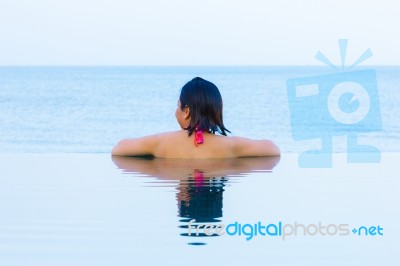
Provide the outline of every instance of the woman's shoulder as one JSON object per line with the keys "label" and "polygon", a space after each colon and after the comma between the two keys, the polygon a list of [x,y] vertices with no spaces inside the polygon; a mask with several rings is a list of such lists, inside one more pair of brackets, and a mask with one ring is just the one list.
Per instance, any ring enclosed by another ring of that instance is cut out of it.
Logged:
{"label": "woman's shoulder", "polygon": [[266,139],[256,140],[243,137],[231,137],[231,144],[234,151],[235,157],[242,157],[265,156],[273,156],[280,155],[280,150],[278,146],[270,140]]}
{"label": "woman's shoulder", "polygon": [[121,140],[112,150],[112,155],[132,156],[153,155],[157,149],[158,151],[159,146],[164,143],[173,142],[177,140],[182,133],[178,131],[174,131],[172,132],[168,132],[151,135],[135,138],[130,138]]}
{"label": "woman's shoulder", "polygon": [[166,147],[176,145],[179,143],[184,142],[188,136],[188,135],[187,131],[181,130],[177,130],[179,131],[171,131],[167,132],[159,133],[155,135],[152,135],[153,140],[159,145],[157,146]]}

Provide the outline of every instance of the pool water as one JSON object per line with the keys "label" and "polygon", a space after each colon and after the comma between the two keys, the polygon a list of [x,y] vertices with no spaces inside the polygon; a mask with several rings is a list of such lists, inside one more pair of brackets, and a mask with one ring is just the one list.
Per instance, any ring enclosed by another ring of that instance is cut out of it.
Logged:
{"label": "pool water", "polygon": [[[400,183],[398,176],[399,153],[383,153],[380,164],[347,164],[345,154],[335,154],[332,169],[302,169],[297,166],[298,154],[284,154],[280,157],[207,160],[185,160],[112,157],[108,154],[63,153],[59,154],[24,154],[0,154],[1,165],[0,172],[0,265],[244,265],[398,265],[400,258],[398,251],[400,215],[398,204],[400,200]],[[216,226],[230,226],[229,230],[220,235],[215,233]],[[255,229],[255,224],[269,228]],[[297,233],[289,232],[297,225]],[[317,227],[324,235],[314,232]],[[283,226],[286,231],[282,237]]]}

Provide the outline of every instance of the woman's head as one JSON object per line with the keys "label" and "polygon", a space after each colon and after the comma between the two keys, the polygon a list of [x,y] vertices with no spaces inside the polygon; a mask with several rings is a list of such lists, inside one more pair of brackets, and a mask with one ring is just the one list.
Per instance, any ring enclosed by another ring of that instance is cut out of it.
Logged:
{"label": "woman's head", "polygon": [[196,127],[199,129],[213,133],[218,132],[223,135],[230,131],[225,128],[223,123],[222,112],[223,104],[221,95],[217,87],[212,83],[199,77],[196,77],[184,85],[181,90],[176,115],[178,122],[182,128],[188,130],[189,136],[192,134]]}

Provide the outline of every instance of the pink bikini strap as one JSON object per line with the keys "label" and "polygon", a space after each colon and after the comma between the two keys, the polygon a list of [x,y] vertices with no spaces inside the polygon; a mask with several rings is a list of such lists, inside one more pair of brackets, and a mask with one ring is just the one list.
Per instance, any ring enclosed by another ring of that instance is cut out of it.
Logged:
{"label": "pink bikini strap", "polygon": [[203,134],[203,130],[199,130],[199,129],[196,125],[195,132],[194,142],[197,147],[198,145],[203,143],[204,141]]}

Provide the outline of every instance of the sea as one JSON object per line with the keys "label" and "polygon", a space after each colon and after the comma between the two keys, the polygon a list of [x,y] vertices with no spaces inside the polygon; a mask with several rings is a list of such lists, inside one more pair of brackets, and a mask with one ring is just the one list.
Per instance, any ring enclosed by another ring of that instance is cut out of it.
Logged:
{"label": "sea", "polygon": [[[318,136],[321,126],[318,121],[307,126],[306,130],[317,133],[310,139],[295,139],[293,133],[293,123],[291,114],[300,113],[312,118],[327,110],[327,105],[307,105],[290,108],[287,91],[287,80],[309,77],[317,77],[325,75],[337,75],[337,83],[341,82],[339,74],[346,70],[335,70],[325,66],[150,66],[2,66],[0,70],[0,145],[2,153],[109,153],[112,147],[122,138],[132,138],[169,131],[180,130],[174,115],[181,87],[191,79],[198,76],[213,82],[221,91],[224,106],[223,113],[225,125],[234,135],[257,139],[270,139],[277,143],[284,153],[298,153],[321,145]],[[376,84],[381,122],[374,131],[356,132],[361,142],[373,145],[383,152],[393,152],[400,151],[399,105],[400,101],[400,66],[380,66],[376,67],[361,67],[350,70],[355,72],[371,68],[376,74]],[[346,131],[342,134],[333,136],[333,152],[346,152]]]}

